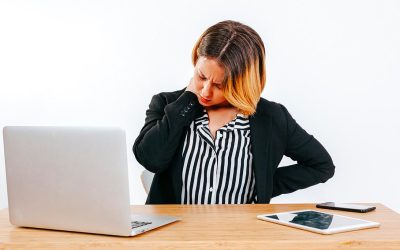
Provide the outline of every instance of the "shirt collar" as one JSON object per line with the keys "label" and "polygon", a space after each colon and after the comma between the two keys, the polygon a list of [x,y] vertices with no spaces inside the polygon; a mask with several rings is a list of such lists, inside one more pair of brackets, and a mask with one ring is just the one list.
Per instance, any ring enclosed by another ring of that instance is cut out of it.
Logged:
{"label": "shirt collar", "polygon": [[[246,119],[248,122],[248,116],[238,113],[235,118],[229,122],[219,129],[219,130],[224,131],[232,131],[236,129],[244,129],[243,124],[240,124],[239,121],[238,117],[239,117],[243,118],[240,120]],[[203,114],[199,117],[195,119],[195,123],[196,129],[207,128],[209,124],[209,118],[206,110],[204,108],[203,110]]]}

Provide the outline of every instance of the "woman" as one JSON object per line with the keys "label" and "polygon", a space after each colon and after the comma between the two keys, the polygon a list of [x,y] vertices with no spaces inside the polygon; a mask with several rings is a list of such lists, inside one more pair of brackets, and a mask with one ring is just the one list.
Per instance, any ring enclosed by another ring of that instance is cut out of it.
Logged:
{"label": "woman", "polygon": [[[164,92],[153,96],[146,114],[145,124],[134,144],[133,150],[138,162],[155,174],[146,204],[222,204],[269,203],[272,197],[302,189],[326,181],[333,176],[335,167],[328,153],[321,144],[298,125],[283,105],[259,97],[265,85],[265,50],[261,37],[251,28],[236,21],[223,21],[212,26],[203,33],[195,45],[192,54],[192,62],[194,66],[194,75],[187,87],[176,92]],[[284,154],[294,160],[298,164],[277,168]]]}

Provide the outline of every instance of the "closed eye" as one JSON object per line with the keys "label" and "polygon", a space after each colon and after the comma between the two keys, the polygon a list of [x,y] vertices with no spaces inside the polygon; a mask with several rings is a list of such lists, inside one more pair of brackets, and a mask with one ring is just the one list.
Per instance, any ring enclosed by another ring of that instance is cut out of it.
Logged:
{"label": "closed eye", "polygon": [[[199,78],[203,81],[207,80],[207,79],[200,71],[198,74]],[[222,89],[222,84],[218,83],[214,83],[214,86],[219,89]]]}

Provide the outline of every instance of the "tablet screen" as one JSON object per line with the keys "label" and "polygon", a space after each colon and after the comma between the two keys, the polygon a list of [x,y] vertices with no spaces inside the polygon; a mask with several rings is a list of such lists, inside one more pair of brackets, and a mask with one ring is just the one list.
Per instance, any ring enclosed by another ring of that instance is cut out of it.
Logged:
{"label": "tablet screen", "polygon": [[344,217],[336,215],[330,214],[314,211],[302,211],[298,212],[293,212],[283,213],[274,215],[264,216],[266,217],[280,221],[283,221],[309,227],[323,230],[338,227],[343,227],[364,224],[366,223],[366,221],[353,218]]}

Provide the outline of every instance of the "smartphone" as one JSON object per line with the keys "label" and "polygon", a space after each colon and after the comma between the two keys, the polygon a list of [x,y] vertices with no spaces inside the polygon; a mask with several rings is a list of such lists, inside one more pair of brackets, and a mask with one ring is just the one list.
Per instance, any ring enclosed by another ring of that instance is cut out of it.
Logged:
{"label": "smartphone", "polygon": [[373,206],[364,205],[352,204],[346,203],[326,202],[324,203],[320,203],[316,205],[317,208],[330,209],[337,210],[341,210],[346,211],[363,213],[375,210],[377,208]]}

